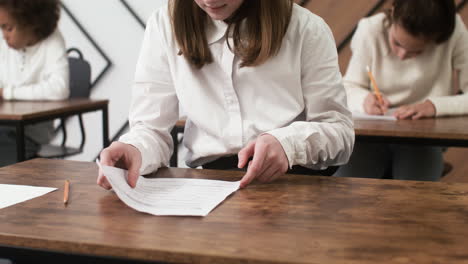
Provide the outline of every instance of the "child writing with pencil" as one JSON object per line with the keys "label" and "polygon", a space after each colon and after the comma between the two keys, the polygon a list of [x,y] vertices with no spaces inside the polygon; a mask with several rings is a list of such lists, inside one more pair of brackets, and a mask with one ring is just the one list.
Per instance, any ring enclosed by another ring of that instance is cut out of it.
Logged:
{"label": "child writing with pencil", "polygon": [[[69,94],[69,75],[68,62],[63,38],[57,28],[59,17],[60,8],[58,0],[0,0],[0,25],[2,33],[0,40],[0,100],[57,100],[66,99]],[[53,122],[44,122],[38,124],[26,126],[25,130],[26,138],[26,154],[27,158],[34,156],[38,150],[40,145],[46,143],[51,139],[53,128]],[[0,166],[11,164],[16,161],[16,135],[14,129],[6,127],[0,127]]]}
{"label": "child writing with pencil", "polygon": [[[135,187],[139,174],[146,174],[168,165],[173,146],[170,132],[179,117],[179,104],[187,115],[184,143],[188,150],[187,163],[190,167],[225,169],[248,168],[240,186],[245,188],[253,179],[263,182],[271,182],[284,174],[291,168],[307,173],[309,169],[320,170],[347,162],[354,143],[354,133],[351,115],[346,106],[345,93],[338,67],[336,47],[330,30],[323,20],[289,0],[170,0],[169,5],[158,10],[149,19],[136,72],[130,116],[131,131],[102,151],[100,156],[102,164],[129,169],[129,185]],[[101,170],[98,177],[98,184],[109,190],[110,186]]]}
{"label": "child writing with pencil", "polygon": [[[376,115],[385,114],[390,107],[395,109],[394,116],[398,119],[415,119],[468,114],[468,34],[465,26],[460,17],[456,15],[456,7],[453,0],[394,0],[392,9],[385,14],[379,14],[361,20],[351,43],[352,57],[344,81],[350,107],[353,111]],[[392,171],[392,177],[397,179],[437,181],[440,177],[443,169],[443,156],[441,147],[421,146],[410,146],[387,143],[367,143],[357,142],[352,156],[348,164],[340,168],[336,175],[341,176],[382,178],[387,171]],[[455,94],[453,83],[457,81],[464,94]],[[459,71],[459,80],[452,80],[454,71]]]}

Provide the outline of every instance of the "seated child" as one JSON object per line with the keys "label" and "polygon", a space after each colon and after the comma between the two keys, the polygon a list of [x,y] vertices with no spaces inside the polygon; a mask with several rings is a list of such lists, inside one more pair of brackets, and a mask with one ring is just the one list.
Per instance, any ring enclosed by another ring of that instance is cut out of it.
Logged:
{"label": "seated child", "polygon": [[[69,72],[68,63],[64,40],[57,28],[59,18],[60,8],[58,0],[0,0],[0,25],[2,32],[2,38],[0,38],[0,100],[61,100],[69,97]],[[37,152],[40,145],[50,141],[53,130],[53,122],[45,122],[33,125],[25,127],[26,141],[26,154],[27,158],[33,157]],[[0,127],[0,167],[16,162],[16,139],[15,130],[10,127]]]}
{"label": "seated child", "polygon": [[[381,13],[361,20],[351,43],[352,57],[344,81],[347,92],[349,106],[353,111],[382,116],[390,107],[396,109],[393,115],[398,119],[415,119],[468,114],[468,34],[462,19],[457,15],[454,0],[394,0],[392,9],[385,14]],[[391,171],[394,179],[437,181],[442,174],[443,164],[442,148],[430,146],[414,146],[386,143],[372,143],[356,142],[354,151],[348,164],[341,167],[336,176],[380,178]],[[382,104],[372,91],[366,66],[371,68],[383,96]],[[464,93],[460,95],[455,94],[453,75],[454,71],[459,71],[459,86]]]}

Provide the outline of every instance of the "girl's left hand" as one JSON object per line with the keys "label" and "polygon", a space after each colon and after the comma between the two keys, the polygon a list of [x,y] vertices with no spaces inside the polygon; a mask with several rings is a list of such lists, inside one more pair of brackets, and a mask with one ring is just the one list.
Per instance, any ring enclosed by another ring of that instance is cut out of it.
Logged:
{"label": "girl's left hand", "polygon": [[397,109],[396,110],[393,115],[398,119],[410,119],[414,120],[423,118],[428,117],[434,117],[436,113],[436,110],[434,105],[430,100],[426,100],[425,102],[417,104],[409,105],[402,106]]}
{"label": "girl's left hand", "polygon": [[287,172],[289,166],[289,162],[281,144],[274,136],[267,134],[263,134],[254,141],[251,142],[238,153],[239,162],[238,167],[243,169],[247,164],[249,158],[253,157],[252,161],[249,162],[247,172],[242,179],[240,184],[241,188],[246,187],[252,180],[256,179],[262,183],[271,182],[283,175]]}

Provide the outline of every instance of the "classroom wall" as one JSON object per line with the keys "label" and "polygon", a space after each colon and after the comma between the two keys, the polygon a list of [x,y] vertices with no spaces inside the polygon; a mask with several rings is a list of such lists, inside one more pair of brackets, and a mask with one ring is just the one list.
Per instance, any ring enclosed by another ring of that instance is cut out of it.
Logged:
{"label": "classroom wall", "polygon": [[[94,83],[91,94],[91,98],[101,99],[106,98],[110,100],[109,109],[109,123],[111,139],[126,122],[130,103],[131,87],[136,63],[144,31],[143,27],[138,20],[133,17],[127,6],[139,17],[140,21],[146,22],[153,10],[164,4],[168,0],[79,0],[63,0],[62,16],[59,27],[66,41],[67,47],[78,47],[92,66],[92,79]],[[102,132],[101,113],[97,112],[84,115],[84,120],[87,136],[84,153],[68,158],[73,160],[90,161],[96,157],[102,148]],[[74,118],[67,123],[68,139],[70,145],[78,146],[81,139],[77,118]],[[54,142],[60,142],[61,138],[56,138]]]}

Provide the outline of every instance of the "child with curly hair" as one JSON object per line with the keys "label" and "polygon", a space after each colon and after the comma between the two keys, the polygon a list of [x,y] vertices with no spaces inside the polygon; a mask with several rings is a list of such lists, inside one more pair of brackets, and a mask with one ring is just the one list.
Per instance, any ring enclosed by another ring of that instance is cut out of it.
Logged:
{"label": "child with curly hair", "polygon": [[[69,97],[69,69],[64,40],[61,34],[57,29],[60,11],[60,2],[56,0],[0,0],[0,25],[2,33],[0,40],[0,100],[61,100]],[[39,124],[27,126],[25,130],[26,138],[26,154],[28,158],[33,157],[38,151],[40,144],[47,143],[51,139],[53,128],[52,122],[44,122]],[[13,129],[5,127],[0,127],[0,166],[11,164],[15,162],[16,154],[16,135]]]}

